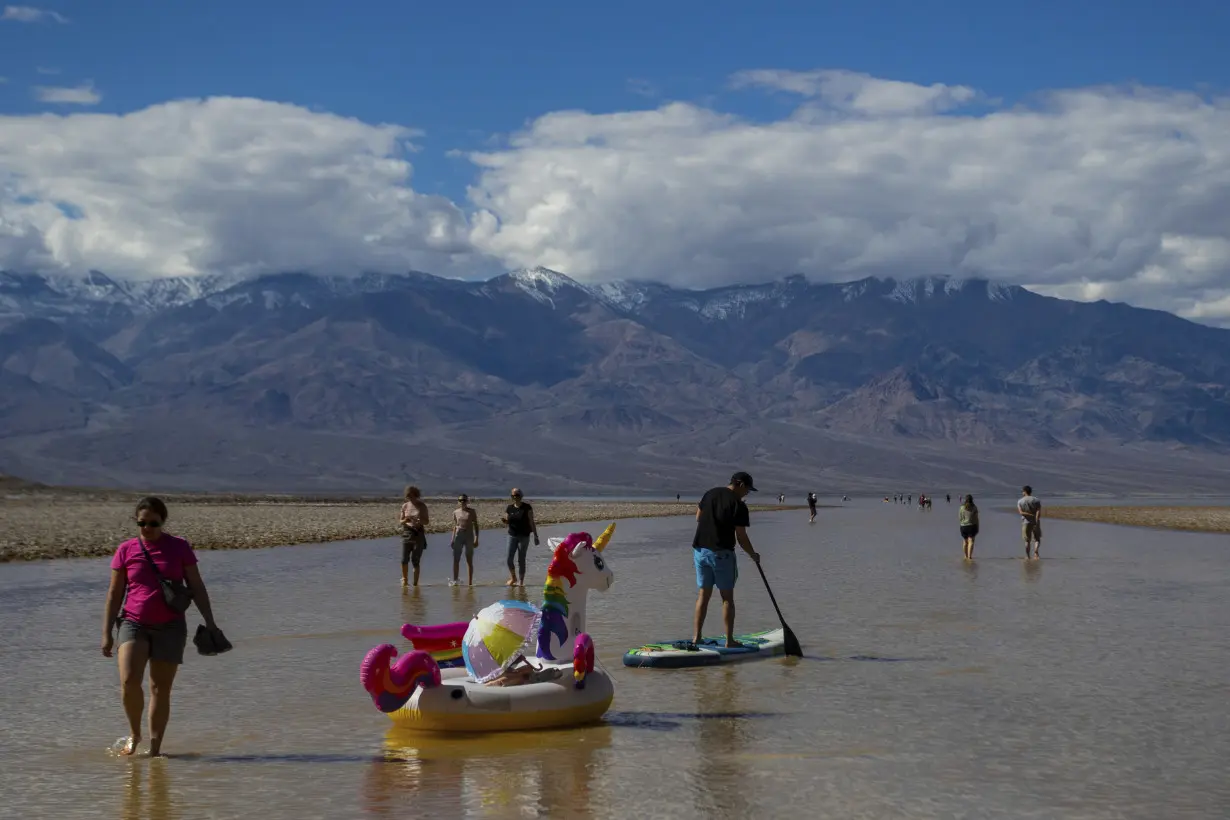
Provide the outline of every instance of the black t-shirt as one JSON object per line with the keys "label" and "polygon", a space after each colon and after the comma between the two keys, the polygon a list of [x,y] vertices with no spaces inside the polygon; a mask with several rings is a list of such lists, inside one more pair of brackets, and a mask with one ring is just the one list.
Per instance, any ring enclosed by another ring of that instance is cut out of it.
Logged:
{"label": "black t-shirt", "polygon": [[531,535],[532,531],[530,516],[533,507],[528,503],[523,502],[519,507],[510,503],[506,509],[506,514],[508,521],[508,534],[523,537]]}
{"label": "black t-shirt", "polygon": [[750,526],[749,511],[746,505],[730,487],[717,487],[706,492],[699,503],[700,514],[693,543],[693,548],[708,548],[714,550],[733,550],[736,545],[735,529],[740,526],[745,527]]}
{"label": "black t-shirt", "polygon": [[809,494],[807,501],[810,507],[815,507],[817,503],[817,497],[813,494]]}

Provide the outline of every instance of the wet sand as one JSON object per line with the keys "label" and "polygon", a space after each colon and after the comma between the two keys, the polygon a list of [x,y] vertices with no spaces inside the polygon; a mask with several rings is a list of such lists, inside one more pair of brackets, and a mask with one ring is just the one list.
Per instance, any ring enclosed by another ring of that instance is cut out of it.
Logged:
{"label": "wet sand", "polygon": [[1043,528],[1047,519],[1057,519],[1092,522],[1161,529],[1217,533],[1230,533],[1230,507],[1218,506],[1052,506],[1043,508]]}
{"label": "wet sand", "polygon": [[[401,499],[332,499],[164,494],[170,512],[167,531],[187,539],[197,550],[243,549],[399,536],[397,522]],[[140,495],[107,491],[40,488],[35,491],[0,499],[0,562],[111,555],[119,543],[134,536],[133,506]],[[693,515],[695,502],[586,501],[528,501],[532,504],[538,526],[572,522]],[[500,521],[508,499],[475,499],[471,504],[478,512],[482,538],[502,537],[506,528]],[[427,499],[433,534],[451,530],[455,499]],[[793,507],[772,505],[748,505],[751,510],[793,509]]]}

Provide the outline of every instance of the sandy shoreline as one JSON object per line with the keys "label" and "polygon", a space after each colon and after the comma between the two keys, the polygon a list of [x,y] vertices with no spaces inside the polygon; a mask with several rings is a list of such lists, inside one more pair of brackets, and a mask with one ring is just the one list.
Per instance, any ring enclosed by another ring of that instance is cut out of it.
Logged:
{"label": "sandy shoreline", "polygon": [[[347,540],[396,537],[400,499],[320,500],[263,497],[258,499],[215,496],[195,497],[165,494],[170,514],[167,531],[188,539],[198,550],[245,549]],[[136,494],[99,492],[61,493],[52,491],[0,499],[0,562],[65,558],[110,556],[120,542],[136,535],[132,522]],[[532,502],[539,527],[576,521],[600,521],[695,514],[695,502],[561,501],[528,501]],[[499,519],[508,499],[478,499],[471,503],[479,513],[482,540],[492,538],[503,540],[506,529]],[[429,533],[450,531],[455,499],[427,499],[432,520]],[[751,510],[795,509],[794,505],[749,505]]]}
{"label": "sandy shoreline", "polygon": [[1172,530],[1218,533],[1230,533],[1230,506],[1142,506],[1138,507],[1108,506],[1051,506],[1043,509],[1043,528],[1047,519],[1083,521]]}

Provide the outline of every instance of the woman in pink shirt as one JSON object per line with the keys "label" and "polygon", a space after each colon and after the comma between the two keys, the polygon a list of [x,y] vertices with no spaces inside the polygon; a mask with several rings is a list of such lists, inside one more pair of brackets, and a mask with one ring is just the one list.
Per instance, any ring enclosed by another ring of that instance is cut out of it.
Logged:
{"label": "woman in pink shirt", "polygon": [[[137,503],[135,516],[140,536],[120,544],[113,558],[103,624],[102,655],[110,657],[117,642],[123,706],[132,732],[120,753],[134,755],[141,740],[141,719],[144,706],[142,679],[148,662],[151,700],[149,712],[150,756],[159,756],[170,711],[170,692],[187,643],[186,615],[171,608],[164,599],[159,576],[187,583],[193,601],[210,631],[217,631],[206,588],[198,569],[195,553],[187,541],[163,531],[168,509],[159,498],[147,497]],[[112,637],[112,628],[118,624],[118,640]]]}

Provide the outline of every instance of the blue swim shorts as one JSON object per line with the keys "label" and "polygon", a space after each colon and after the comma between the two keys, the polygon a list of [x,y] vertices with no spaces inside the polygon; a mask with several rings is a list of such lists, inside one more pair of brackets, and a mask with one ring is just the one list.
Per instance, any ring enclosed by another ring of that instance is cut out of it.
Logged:
{"label": "blue swim shorts", "polygon": [[733,550],[720,550],[716,551],[706,548],[693,548],[697,587],[701,589],[716,587],[723,591],[729,591],[734,589],[738,576],[737,559]]}

